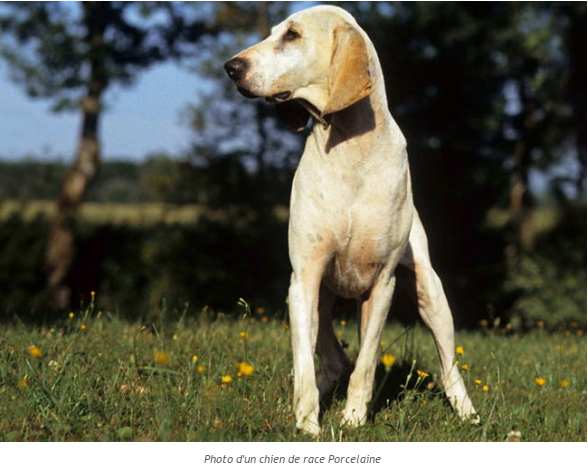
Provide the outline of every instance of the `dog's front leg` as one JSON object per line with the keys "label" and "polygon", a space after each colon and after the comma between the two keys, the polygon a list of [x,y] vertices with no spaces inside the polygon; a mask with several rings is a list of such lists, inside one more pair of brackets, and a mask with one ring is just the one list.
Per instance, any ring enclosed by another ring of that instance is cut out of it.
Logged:
{"label": "dog's front leg", "polygon": [[395,284],[395,277],[390,273],[383,272],[371,290],[368,298],[363,300],[361,307],[361,326],[360,349],[355,368],[350,378],[348,389],[346,405],[343,414],[343,422],[349,425],[356,426],[365,424],[367,418],[368,406],[372,398],[374,378],[377,361],[377,354],[381,338],[390,306]]}
{"label": "dog's front leg", "polygon": [[314,361],[314,353],[316,345],[318,329],[318,304],[321,272],[311,274],[307,271],[303,271],[304,275],[293,273],[289,290],[289,312],[293,353],[294,375],[294,410],[296,418],[296,426],[303,431],[316,435],[320,435],[319,414],[319,393],[316,383]]}

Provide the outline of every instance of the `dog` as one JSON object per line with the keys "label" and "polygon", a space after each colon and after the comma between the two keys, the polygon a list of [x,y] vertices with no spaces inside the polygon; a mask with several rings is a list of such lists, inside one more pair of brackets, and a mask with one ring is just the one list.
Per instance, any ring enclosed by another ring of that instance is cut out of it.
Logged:
{"label": "dog", "polygon": [[[478,419],[454,359],[454,331],[452,315],[441,283],[430,262],[426,234],[413,202],[405,138],[389,112],[383,75],[374,46],[351,14],[338,7],[317,6],[295,13],[272,29],[269,37],[235,56],[224,65],[225,70],[243,95],[250,98],[262,97],[276,104],[278,114],[294,128],[302,131],[312,117],[312,128],[292,183],[288,238],[292,275],[288,294],[294,370],[294,409],[297,428],[314,435],[320,435],[319,397],[348,377],[347,400],[341,419],[345,425],[357,426],[366,423],[373,390],[380,340],[390,307],[395,284],[395,268],[400,264],[414,271],[419,313],[432,333],[440,360],[442,385],[453,408],[464,419]],[[332,309],[335,296],[356,299],[358,307],[359,353],[354,367],[337,340],[332,325]],[[314,363],[314,351],[319,356],[323,370],[317,380]]]}

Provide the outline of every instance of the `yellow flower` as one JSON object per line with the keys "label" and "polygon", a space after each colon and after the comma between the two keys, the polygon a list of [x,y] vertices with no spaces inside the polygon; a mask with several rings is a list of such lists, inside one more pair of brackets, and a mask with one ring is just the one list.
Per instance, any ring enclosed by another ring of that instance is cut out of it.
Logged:
{"label": "yellow flower", "polygon": [[242,340],[246,340],[248,338],[248,334],[246,332],[242,331],[239,334],[239,335]]}
{"label": "yellow flower", "polygon": [[289,328],[289,325],[288,324],[284,324],[283,328],[286,330],[290,329]]}
{"label": "yellow flower", "polygon": [[383,347],[387,346],[386,345],[386,341],[381,340],[383,341],[380,342],[380,346]]}
{"label": "yellow flower", "polygon": [[417,375],[422,378],[425,378],[429,376],[429,374],[423,371],[419,370],[417,370]]}
{"label": "yellow flower", "polygon": [[86,328],[87,328],[85,324],[82,324],[80,327],[82,331],[86,330]]}
{"label": "yellow flower", "polygon": [[546,381],[546,379],[540,377],[536,377],[538,378],[535,378],[535,383],[538,385],[536,386],[543,387],[545,385]]}
{"label": "yellow flower", "polygon": [[481,320],[480,321],[480,325],[483,326],[488,326],[488,321],[487,319],[483,319]]}
{"label": "yellow flower", "polygon": [[40,358],[42,357],[42,353],[40,349],[34,345],[30,345],[28,348],[28,352],[31,357],[36,358]]}
{"label": "yellow flower", "polygon": [[545,325],[544,321],[541,321],[541,320],[537,322],[537,326],[540,328],[543,328]]}
{"label": "yellow flower", "polygon": [[577,330],[576,334],[578,335],[576,336],[581,336],[583,335],[583,331],[581,330]]}
{"label": "yellow flower", "polygon": [[221,382],[225,384],[229,383],[233,380],[231,376],[224,376],[222,377],[221,378]]}
{"label": "yellow flower", "polygon": [[564,379],[560,381],[560,386],[563,388],[568,388],[569,386],[569,381]]}
{"label": "yellow flower", "polygon": [[570,324],[571,327],[576,328],[578,327],[578,322],[576,321],[572,321]]}
{"label": "yellow flower", "polygon": [[562,353],[563,351],[563,346],[561,345],[556,345],[555,348],[557,352]]}
{"label": "yellow flower", "polygon": [[266,310],[262,307],[258,307],[256,310],[256,313],[260,315],[262,315],[265,311]]}
{"label": "yellow flower", "polygon": [[508,330],[512,329],[512,325],[511,323],[507,323],[506,325],[506,329]]}
{"label": "yellow flower", "polygon": [[462,355],[464,354],[464,350],[462,346],[457,346],[455,351],[457,355]]}
{"label": "yellow flower", "polygon": [[74,318],[74,312],[70,312],[69,314],[69,318],[71,319]]}
{"label": "yellow flower", "polygon": [[203,373],[205,370],[205,366],[203,365],[199,365],[196,370],[198,371],[196,372],[200,374]]}
{"label": "yellow flower", "polygon": [[461,364],[461,369],[465,371],[471,370],[470,369],[470,368],[467,364],[463,364],[462,366]]}
{"label": "yellow flower", "polygon": [[346,326],[346,322],[345,320],[341,320],[340,325],[342,326]]}
{"label": "yellow flower", "polygon": [[243,376],[252,375],[254,371],[254,367],[246,362],[242,362],[237,365],[239,372],[238,370],[238,375],[239,377]]}
{"label": "yellow flower", "polygon": [[96,294],[95,291],[91,291],[91,296],[94,297],[95,297]]}
{"label": "yellow flower", "polygon": [[197,355],[193,355],[192,358],[192,363],[196,363],[198,361],[198,357]]}
{"label": "yellow flower", "polygon": [[168,354],[164,352],[160,351],[155,354],[154,359],[156,364],[160,366],[165,366],[169,364],[170,360],[170,358]]}
{"label": "yellow flower", "polygon": [[263,316],[262,319],[262,323],[266,323],[270,320],[269,319],[267,316]]}
{"label": "yellow flower", "polygon": [[478,379],[475,379],[474,381],[475,385],[481,385],[482,383],[482,381]]}
{"label": "yellow flower", "polygon": [[21,378],[18,383],[18,387],[19,389],[23,389],[27,387],[28,385],[26,378]]}
{"label": "yellow flower", "polygon": [[489,389],[488,385],[483,385],[482,389],[484,392],[488,392],[489,390]]}
{"label": "yellow flower", "polygon": [[381,361],[384,365],[387,372],[388,371],[390,370],[395,361],[395,357],[393,355],[389,354],[383,354]]}

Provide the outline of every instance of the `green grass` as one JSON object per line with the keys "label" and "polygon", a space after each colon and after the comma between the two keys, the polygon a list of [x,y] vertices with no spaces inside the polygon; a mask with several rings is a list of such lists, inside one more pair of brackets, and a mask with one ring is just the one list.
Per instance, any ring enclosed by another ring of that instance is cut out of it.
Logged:
{"label": "green grass", "polygon": [[[15,322],[1,326],[0,348],[0,441],[288,441],[311,440],[296,432],[291,404],[292,388],[290,338],[283,319],[263,320],[263,314],[255,313],[250,316],[187,312],[181,319],[166,319],[164,314],[144,323],[130,323],[91,306],[51,326],[35,327]],[[380,393],[376,399],[374,418],[365,426],[354,430],[340,426],[338,418],[344,406],[344,398],[335,398],[322,416],[322,441],[506,441],[510,431],[520,432],[521,441],[586,441],[586,335],[572,326],[562,331],[547,331],[547,326],[524,334],[509,330],[459,331],[456,343],[465,349],[458,361],[469,366],[463,377],[482,419],[480,426],[462,422],[454,415],[437,386],[438,365],[434,344],[424,327],[407,328],[392,323],[385,329],[383,351],[397,358],[389,375],[378,371]],[[350,357],[357,355],[356,326],[351,320],[344,325],[336,324],[336,331],[349,346]],[[237,377],[237,364],[244,361],[253,366],[253,374]],[[34,344],[43,356],[36,358],[28,348]],[[416,369],[430,373],[427,378],[417,378]],[[534,380],[539,377],[547,382],[540,388]],[[561,387],[561,380],[568,380],[569,386]],[[221,381],[231,375],[230,383]]]}

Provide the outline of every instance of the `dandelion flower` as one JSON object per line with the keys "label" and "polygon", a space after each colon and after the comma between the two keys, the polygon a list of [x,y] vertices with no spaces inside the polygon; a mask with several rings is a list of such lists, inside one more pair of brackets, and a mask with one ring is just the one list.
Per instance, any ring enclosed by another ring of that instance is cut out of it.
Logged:
{"label": "dandelion flower", "polygon": [[489,389],[488,385],[483,385],[482,389],[484,392],[488,392],[489,390]]}
{"label": "dandelion flower", "polygon": [[75,315],[74,312],[70,312],[69,314],[69,318],[71,319],[74,318]]}
{"label": "dandelion flower", "polygon": [[231,382],[233,380],[231,376],[222,376],[221,378],[221,382],[225,384],[227,384]]}
{"label": "dandelion flower", "polygon": [[82,324],[80,327],[82,331],[86,330],[86,328],[87,328],[85,324]]}
{"label": "dandelion flower", "polygon": [[265,311],[266,310],[262,307],[258,307],[256,310],[256,313],[260,315],[262,315]]}
{"label": "dandelion flower", "polygon": [[422,378],[425,378],[429,376],[430,375],[426,372],[419,370],[417,370],[417,375]]}
{"label": "dandelion flower", "polygon": [[382,340],[380,343],[381,348],[382,347],[385,347],[387,343],[385,343],[387,342]]}
{"label": "dandelion flower", "polygon": [[205,370],[205,366],[203,365],[199,365],[196,370],[198,374],[200,374],[204,372]]}
{"label": "dandelion flower", "polygon": [[395,361],[395,357],[393,355],[389,354],[383,354],[381,361],[385,367],[386,371],[390,370]]}
{"label": "dandelion flower", "polygon": [[241,331],[239,334],[240,338],[243,340],[244,340],[248,339],[248,335],[245,331]]}
{"label": "dandelion flower", "polygon": [[288,324],[284,324],[283,327],[286,331],[287,330],[289,329],[289,325]]}
{"label": "dandelion flower", "polygon": [[95,297],[96,294],[95,291],[91,291],[91,293],[90,293],[92,297]]}
{"label": "dandelion flower", "polygon": [[474,382],[475,385],[481,385],[482,383],[482,381],[478,379],[475,379]]}
{"label": "dandelion flower", "polygon": [[578,335],[576,336],[581,336],[583,335],[583,331],[581,330],[577,330],[576,334]]}
{"label": "dandelion flower", "polygon": [[483,326],[488,326],[488,321],[487,319],[483,319],[481,320],[480,321],[480,325]]}
{"label": "dandelion flower", "polygon": [[261,320],[262,320],[262,323],[266,323],[270,320],[269,319],[267,316],[263,316]]}
{"label": "dandelion flower", "polygon": [[23,389],[27,387],[28,385],[26,378],[21,378],[18,383],[18,387],[19,389]]}
{"label": "dandelion flower", "polygon": [[342,326],[346,326],[346,322],[345,320],[341,320],[340,325]]}
{"label": "dandelion flower", "polygon": [[536,386],[542,387],[546,384],[546,380],[545,378],[537,377],[536,379],[535,377],[535,383],[538,385]]}
{"label": "dandelion flower", "polygon": [[577,321],[572,321],[570,324],[571,327],[576,328],[577,328],[579,324],[578,323]]}
{"label": "dandelion flower", "polygon": [[170,358],[168,354],[164,352],[160,351],[155,354],[154,359],[155,363],[160,366],[165,366],[169,364],[170,360]]}
{"label": "dandelion flower", "polygon": [[462,346],[457,346],[455,351],[457,355],[462,355],[464,354],[464,350]]}
{"label": "dandelion flower", "polygon": [[30,345],[28,348],[28,352],[31,357],[36,358],[40,358],[42,357],[42,353],[40,349],[36,346],[34,345]]}
{"label": "dandelion flower", "polygon": [[237,365],[238,369],[238,377],[252,375],[254,371],[254,367],[246,362],[242,362]]}
{"label": "dandelion flower", "polygon": [[560,386],[563,388],[568,388],[570,384],[569,381],[564,379],[560,381]]}
{"label": "dandelion flower", "polygon": [[465,364],[463,364],[462,366],[461,364],[461,369],[465,371],[471,370],[470,369],[469,365]]}
{"label": "dandelion flower", "polygon": [[193,355],[192,358],[192,363],[196,363],[198,361],[198,357],[197,355]]}
{"label": "dandelion flower", "polygon": [[543,328],[545,325],[544,321],[541,321],[541,320],[537,322],[537,326],[540,328]]}

